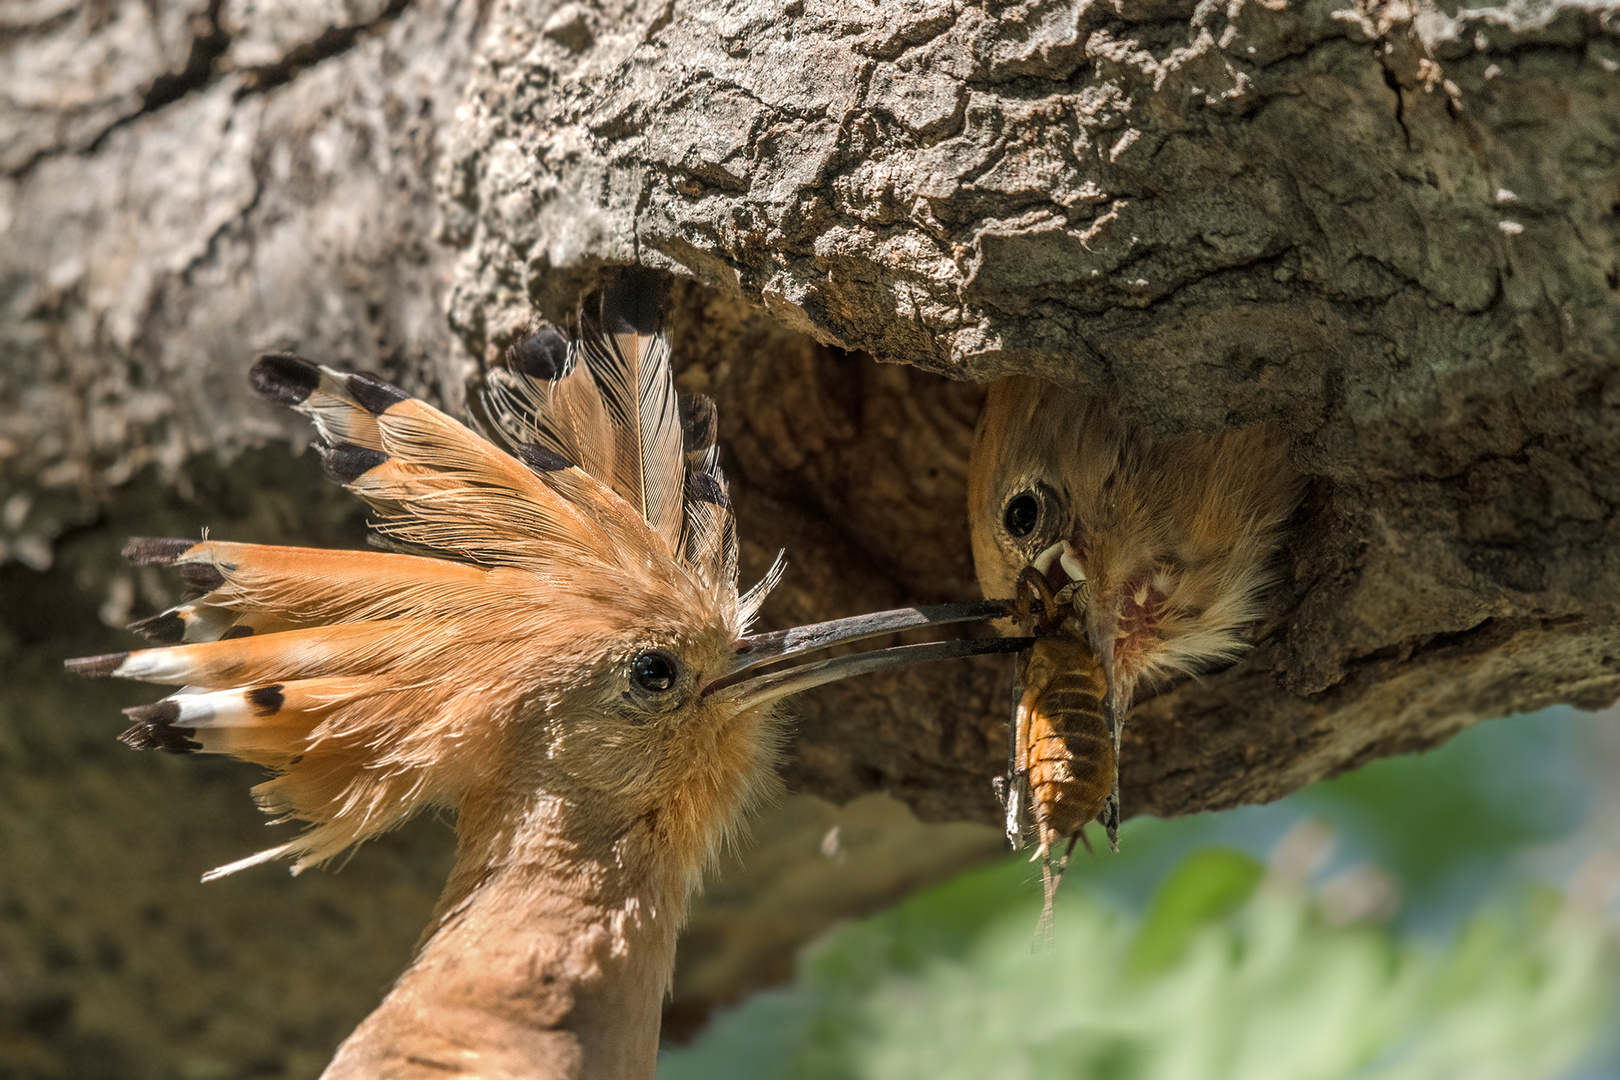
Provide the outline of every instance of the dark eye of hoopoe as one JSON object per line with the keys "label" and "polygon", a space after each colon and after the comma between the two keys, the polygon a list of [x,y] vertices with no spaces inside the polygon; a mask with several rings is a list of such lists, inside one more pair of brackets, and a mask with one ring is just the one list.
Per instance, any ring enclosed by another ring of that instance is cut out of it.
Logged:
{"label": "dark eye of hoopoe", "polygon": [[631,678],[640,689],[652,693],[662,693],[671,690],[677,684],[678,670],[674,658],[660,650],[646,650],[636,655],[631,668]]}
{"label": "dark eye of hoopoe", "polygon": [[1003,513],[1003,524],[1008,534],[1016,539],[1027,538],[1035,529],[1040,517],[1040,504],[1034,492],[1027,490],[1014,495],[1006,504]]}

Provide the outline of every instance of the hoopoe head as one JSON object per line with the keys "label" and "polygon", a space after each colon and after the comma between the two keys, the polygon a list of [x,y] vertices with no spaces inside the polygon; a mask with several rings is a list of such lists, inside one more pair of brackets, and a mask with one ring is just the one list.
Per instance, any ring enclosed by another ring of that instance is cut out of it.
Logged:
{"label": "hoopoe head", "polygon": [[969,479],[969,511],[976,571],[986,596],[1009,596],[1025,567],[1035,567],[1052,592],[1068,600],[1105,669],[1116,707],[1126,708],[1140,679],[1197,670],[1232,659],[1245,647],[1244,630],[1261,613],[1260,594],[1272,576],[1268,562],[1297,497],[1298,481],[1286,462],[1286,441],[1279,431],[1264,425],[1226,434],[1159,442],[1120,420],[1110,401],[1021,376],[992,384],[975,436]]}
{"label": "hoopoe head", "polygon": [[161,702],[133,709],[124,740],[138,747],[229,754],[275,771],[254,793],[267,812],[311,826],[296,839],[213,872],[218,875],[284,855],[299,869],[325,860],[430,805],[452,806],[481,821],[493,845],[537,806],[566,807],[582,842],[616,841],[633,829],[690,874],[772,783],[779,736],[772,706],[790,692],[858,672],[988,649],[980,642],[885,659],[867,654],[759,676],[757,667],[816,648],[926,622],[985,617],[966,608],[940,619],[912,610],[751,637],[746,633],[777,570],[749,592],[739,592],[735,522],[716,448],[713,403],[676,395],[656,288],[644,274],[625,273],[584,304],[576,336],[543,325],[485,371],[472,406],[489,439],[375,377],[332,370],[288,354],[262,356],[250,373],[256,392],[313,420],[326,471],[370,506],[380,552],[328,551],[211,541],[133,540],[125,553],[138,563],[176,566],[195,594],[180,606],[135,626],[160,647],[68,662],[71,670],[179,686]]}

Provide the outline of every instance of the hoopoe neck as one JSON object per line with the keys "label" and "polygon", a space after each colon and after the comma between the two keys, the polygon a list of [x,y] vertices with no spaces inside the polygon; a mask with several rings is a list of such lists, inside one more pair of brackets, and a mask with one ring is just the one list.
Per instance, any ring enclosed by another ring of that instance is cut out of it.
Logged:
{"label": "hoopoe neck", "polygon": [[[458,861],[421,951],[382,1003],[343,1044],[322,1080],[467,1076],[532,1080],[641,1080],[654,1076],[663,999],[673,971],[675,945],[690,893],[688,868],[672,865],[650,843],[646,823],[632,820],[604,832],[600,808],[581,813],[560,799],[535,799],[522,810],[503,800],[471,800],[462,809]],[[573,826],[582,820],[598,826],[587,832]]]}

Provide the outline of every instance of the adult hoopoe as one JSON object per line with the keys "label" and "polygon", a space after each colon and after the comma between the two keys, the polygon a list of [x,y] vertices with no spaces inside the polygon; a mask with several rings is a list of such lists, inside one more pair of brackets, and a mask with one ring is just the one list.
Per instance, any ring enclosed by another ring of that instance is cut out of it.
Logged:
{"label": "adult hoopoe", "polygon": [[253,793],[266,812],[310,824],[297,838],[212,872],[209,878],[285,856],[297,871],[324,861],[432,804],[457,809],[458,859],[416,957],[379,1006],[341,1046],[325,1077],[652,1077],[678,930],[704,865],[753,804],[772,790],[781,726],[773,705],[790,693],[850,675],[1016,646],[1000,639],[942,642],[845,656],[761,674],[760,667],[828,646],[923,624],[967,621],[1002,614],[1004,606],[984,603],[881,613],[774,633],[744,634],[774,577],[739,594],[734,518],[717,460],[713,404],[676,396],[655,288],[644,274],[625,272],[584,307],[576,340],[545,325],[487,372],[477,411],[500,446],[372,376],[337,372],[287,354],[263,356],[250,373],[256,391],[313,419],[327,471],[371,506],[383,552],[323,551],[211,541],[132,540],[126,553],[138,563],[176,566],[197,596],[135,627],[161,647],[67,662],[70,670],[180,686],[159,703],[132,709],[124,740],[137,747],[230,754],[276,773]]}
{"label": "adult hoopoe", "polygon": [[[1195,673],[1235,659],[1247,646],[1246,630],[1260,616],[1262,591],[1274,576],[1270,562],[1300,490],[1281,431],[1266,425],[1163,442],[1123,423],[1108,402],[1026,376],[993,383],[976,431],[970,464],[969,511],[976,571],[987,598],[1022,593],[1025,621],[1050,635],[1022,660],[1005,797],[1009,837],[1021,845],[1026,799],[1033,796],[1041,858],[1061,836],[1073,840],[1099,814],[1113,847],[1119,820],[1117,777],[1120,730],[1139,684],[1181,672]],[[1113,770],[1112,783],[1093,784],[1092,765]],[[1111,734],[1111,748],[1094,736]]]}

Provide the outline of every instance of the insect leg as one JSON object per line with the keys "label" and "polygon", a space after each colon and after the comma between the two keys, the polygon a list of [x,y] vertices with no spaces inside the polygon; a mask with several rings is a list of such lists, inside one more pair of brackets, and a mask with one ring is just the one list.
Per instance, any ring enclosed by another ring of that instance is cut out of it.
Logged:
{"label": "insect leg", "polygon": [[1020,655],[1015,668],[1012,693],[1012,707],[1008,725],[1008,764],[1005,784],[1004,827],[1006,835],[1013,849],[1020,850],[1023,846],[1028,783],[1027,713],[1021,706],[1023,691],[1021,672],[1028,661],[1029,654],[1027,650]]}
{"label": "insect leg", "polygon": [[[1062,622],[1062,616],[1059,612],[1054,593],[1044,577],[1030,565],[1022,571],[1017,582],[1018,604],[1017,610],[1020,615],[1026,615],[1030,621],[1025,632],[1042,634],[1049,633]],[[1038,616],[1034,614],[1034,601],[1038,598],[1042,609]]]}
{"label": "insect leg", "polygon": [[1117,854],[1119,850],[1118,841],[1118,830],[1120,822],[1120,806],[1116,775],[1115,790],[1110,793],[1105,802],[1103,810],[1099,817],[1104,826],[1111,851]]}
{"label": "insect leg", "polygon": [[1120,805],[1119,772],[1124,716],[1117,707],[1117,702],[1110,693],[1104,700],[1104,716],[1114,744],[1112,787],[1099,817],[1103,822],[1111,851],[1118,854],[1118,833],[1121,812]]}
{"label": "insect leg", "polygon": [[1061,869],[1054,874],[1050,852],[1042,860],[1043,905],[1037,924],[1035,935],[1031,945],[1032,952],[1049,953],[1053,951],[1054,925],[1054,900]]}

